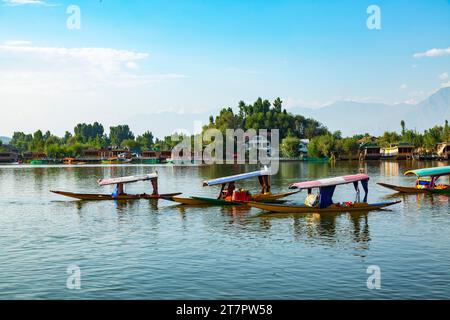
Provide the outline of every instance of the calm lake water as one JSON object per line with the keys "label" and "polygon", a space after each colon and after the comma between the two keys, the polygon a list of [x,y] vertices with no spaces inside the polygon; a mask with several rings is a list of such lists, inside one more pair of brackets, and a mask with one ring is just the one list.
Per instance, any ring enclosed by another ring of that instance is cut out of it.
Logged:
{"label": "calm lake water", "polygon": [[[146,166],[47,167],[17,166],[0,166],[0,299],[72,299],[76,298],[117,299],[339,299],[450,298],[450,197],[424,195],[392,196],[392,192],[375,184],[379,182],[408,185],[413,183],[414,178],[401,176],[407,169],[434,165],[438,163],[376,162],[363,164],[371,178],[369,185],[369,203],[397,199],[404,201],[389,210],[355,214],[337,214],[261,215],[259,210],[236,207],[183,207],[164,200],[158,202],[145,200],[117,203],[112,201],[98,202],[76,201],[50,193],[50,189],[84,192],[111,192],[112,188],[98,188],[95,180],[104,177],[141,174],[158,170],[160,192],[182,192],[186,195],[203,195],[216,196],[218,188],[201,186],[201,180],[253,170],[254,166],[210,166],[200,167]],[[359,163],[322,164],[321,163],[281,163],[279,174],[271,179],[273,192],[285,191],[289,183],[311,179],[357,173]],[[69,290],[66,286],[68,265],[78,265],[81,270],[81,290]],[[367,285],[367,267],[378,265],[381,271],[381,290],[368,290]],[[335,200],[354,200],[353,185],[337,187]],[[128,192],[148,192],[149,182],[129,186]],[[252,189],[259,188],[256,179],[239,185]],[[292,201],[303,202],[305,193],[290,196]]]}

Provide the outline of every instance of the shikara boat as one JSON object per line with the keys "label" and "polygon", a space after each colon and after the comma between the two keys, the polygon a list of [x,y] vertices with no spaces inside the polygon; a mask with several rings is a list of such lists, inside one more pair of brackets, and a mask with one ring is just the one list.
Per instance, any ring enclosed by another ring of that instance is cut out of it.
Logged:
{"label": "shikara boat", "polygon": [[[284,213],[331,213],[344,212],[365,211],[376,210],[390,206],[398,203],[402,201],[375,203],[371,204],[367,203],[368,185],[369,176],[364,174],[351,175],[311,181],[294,183],[289,186],[290,189],[302,190],[306,189],[308,193],[308,197],[312,196],[315,201],[305,201],[306,205],[296,205],[276,204],[252,202],[247,203],[248,206],[271,212]],[[333,203],[332,199],[336,185],[353,183],[356,191],[356,202]],[[363,201],[360,200],[359,182],[361,184],[365,193]],[[317,187],[320,193],[316,195],[311,191]]]}
{"label": "shikara boat", "polygon": [[[77,193],[62,191],[55,191],[51,190],[51,192],[61,195],[82,200],[124,200],[147,199],[158,199],[180,195],[181,193],[158,194],[158,184],[157,182],[158,174],[156,173],[142,175],[122,177],[116,178],[104,179],[98,180],[98,186],[116,185],[115,191],[111,194],[87,194]],[[153,189],[153,191],[151,194],[142,193],[144,194],[129,194],[125,193],[123,188],[124,184],[130,183],[134,183],[140,181],[150,181]]]}
{"label": "shikara boat", "polygon": [[[197,196],[188,197],[166,197],[165,199],[177,202],[186,205],[241,205],[251,201],[258,202],[282,203],[286,202],[281,199],[296,193],[300,191],[294,191],[283,193],[277,193],[275,194],[270,192],[270,171],[266,166],[264,169],[252,172],[219,178],[202,182],[204,186],[210,186],[221,185],[221,189],[218,198],[196,197]],[[252,195],[248,190],[235,190],[235,182],[242,180],[248,179],[257,177],[261,186],[261,192]]]}
{"label": "shikara boat", "polygon": [[405,172],[404,175],[416,175],[417,179],[414,187],[399,186],[383,183],[377,183],[380,185],[389,189],[402,193],[409,193],[413,194],[422,193],[450,194],[450,185],[442,184],[437,183],[440,178],[446,176],[450,177],[450,166],[444,166],[440,167],[427,168],[423,169],[411,170]]}

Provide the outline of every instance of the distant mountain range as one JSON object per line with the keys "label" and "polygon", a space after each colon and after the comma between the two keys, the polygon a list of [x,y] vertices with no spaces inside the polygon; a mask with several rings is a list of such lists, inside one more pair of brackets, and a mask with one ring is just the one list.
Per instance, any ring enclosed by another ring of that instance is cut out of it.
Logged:
{"label": "distant mountain range", "polygon": [[[326,106],[314,109],[303,107],[290,108],[289,112],[312,118],[324,124],[331,131],[340,130],[344,136],[350,136],[361,133],[367,133],[378,136],[387,130],[401,132],[400,121],[404,120],[408,129],[415,129],[421,132],[436,125],[443,125],[446,119],[450,121],[450,86],[439,90],[421,102],[414,105],[405,103],[393,105],[378,103],[369,103],[346,101],[338,101]],[[168,112],[141,114],[135,115],[123,120],[123,123],[129,124],[132,130],[137,134],[148,130],[152,131],[155,137],[161,138],[170,135],[174,130],[183,129],[194,133],[194,123],[200,121],[203,126],[209,122],[209,115],[217,116],[221,109],[217,109],[201,114]],[[10,138],[2,136],[0,140],[4,143],[9,143]]]}
{"label": "distant mountain range", "polygon": [[0,136],[0,142],[1,140],[3,144],[8,144],[10,142],[11,138],[3,136]]}
{"label": "distant mountain range", "polygon": [[390,105],[379,103],[367,103],[347,101],[339,101],[317,109],[303,108],[293,108],[288,111],[290,112],[313,118],[327,126],[330,131],[340,130],[344,136],[350,136],[359,133],[369,133],[373,135],[381,135],[385,130],[394,131],[401,131],[400,121],[404,120],[408,129],[415,129],[419,131],[430,128],[436,125],[443,125],[446,119],[450,121],[450,86],[439,90],[418,104],[402,104]]}
{"label": "distant mountain range", "polygon": [[[344,136],[351,136],[355,134],[366,133],[378,136],[387,131],[401,131],[400,121],[404,120],[408,129],[415,129],[421,132],[436,125],[443,125],[446,119],[450,121],[450,86],[439,90],[418,104],[399,104],[391,105],[380,103],[369,103],[346,101],[338,101],[326,106],[314,109],[304,107],[290,108],[289,112],[312,118],[324,124],[331,131],[340,130]],[[208,123],[210,115],[217,115],[220,110],[212,110],[208,113],[199,114],[167,112],[136,115],[124,121],[130,124],[131,128],[137,132],[151,130],[156,137],[163,137],[171,134],[174,129],[182,128],[193,132],[194,121],[201,121],[204,125]]]}

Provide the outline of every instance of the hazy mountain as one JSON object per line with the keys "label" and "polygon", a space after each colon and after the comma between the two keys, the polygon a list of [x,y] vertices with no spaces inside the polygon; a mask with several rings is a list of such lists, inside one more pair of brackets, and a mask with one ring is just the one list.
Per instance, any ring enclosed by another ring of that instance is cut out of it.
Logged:
{"label": "hazy mountain", "polygon": [[3,144],[8,144],[10,142],[11,138],[3,136],[0,136],[0,142],[1,140]]}
{"label": "hazy mountain", "polygon": [[340,101],[318,109],[302,108],[294,108],[289,110],[290,112],[313,118],[319,121],[328,127],[332,131],[340,130],[344,136],[367,132],[374,135],[381,135],[385,130],[395,131],[400,131],[400,122],[404,119],[407,128],[414,129],[422,131],[438,124],[443,126],[445,119],[450,120],[450,87],[441,89],[423,101],[415,105],[407,104],[402,104],[390,105],[378,103],[366,103],[347,101]]}
{"label": "hazy mountain", "polygon": [[[443,125],[446,118],[450,121],[450,87],[441,89],[423,101],[415,105],[405,104],[388,105],[380,103],[366,103],[347,101],[339,101],[318,109],[304,108],[291,108],[289,112],[313,118],[327,126],[330,131],[340,130],[344,136],[350,136],[357,133],[369,133],[375,135],[380,135],[386,130],[399,132],[401,128],[400,123],[404,119],[407,128],[422,131],[437,124]],[[209,115],[218,115],[218,110],[212,110],[206,113],[198,114],[167,112],[134,115],[123,122],[130,124],[133,131],[138,134],[150,129],[156,137],[163,137],[169,135],[176,129],[185,129],[192,133],[195,121],[201,121],[203,125],[209,123]]]}

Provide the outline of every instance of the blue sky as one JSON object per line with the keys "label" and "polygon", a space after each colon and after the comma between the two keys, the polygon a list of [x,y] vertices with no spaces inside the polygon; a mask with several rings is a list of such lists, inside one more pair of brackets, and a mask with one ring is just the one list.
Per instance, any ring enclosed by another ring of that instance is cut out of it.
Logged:
{"label": "blue sky", "polygon": [[[261,0],[193,1],[188,0],[148,1],[91,0],[87,1],[35,0],[0,0],[0,135],[11,135],[14,130],[30,131],[39,128],[48,128],[59,134],[79,121],[100,121],[108,125],[124,122],[136,115],[164,112],[209,114],[225,106],[236,106],[240,99],[251,103],[259,96],[270,99],[280,96],[288,107],[319,107],[338,100],[373,101],[389,103],[418,102],[441,87],[450,85],[450,0],[330,1],[265,1]],[[373,4],[381,8],[381,30],[369,30],[366,25],[368,6]],[[81,13],[81,30],[67,29],[66,22],[70,15],[66,11],[69,5],[77,5]]]}

